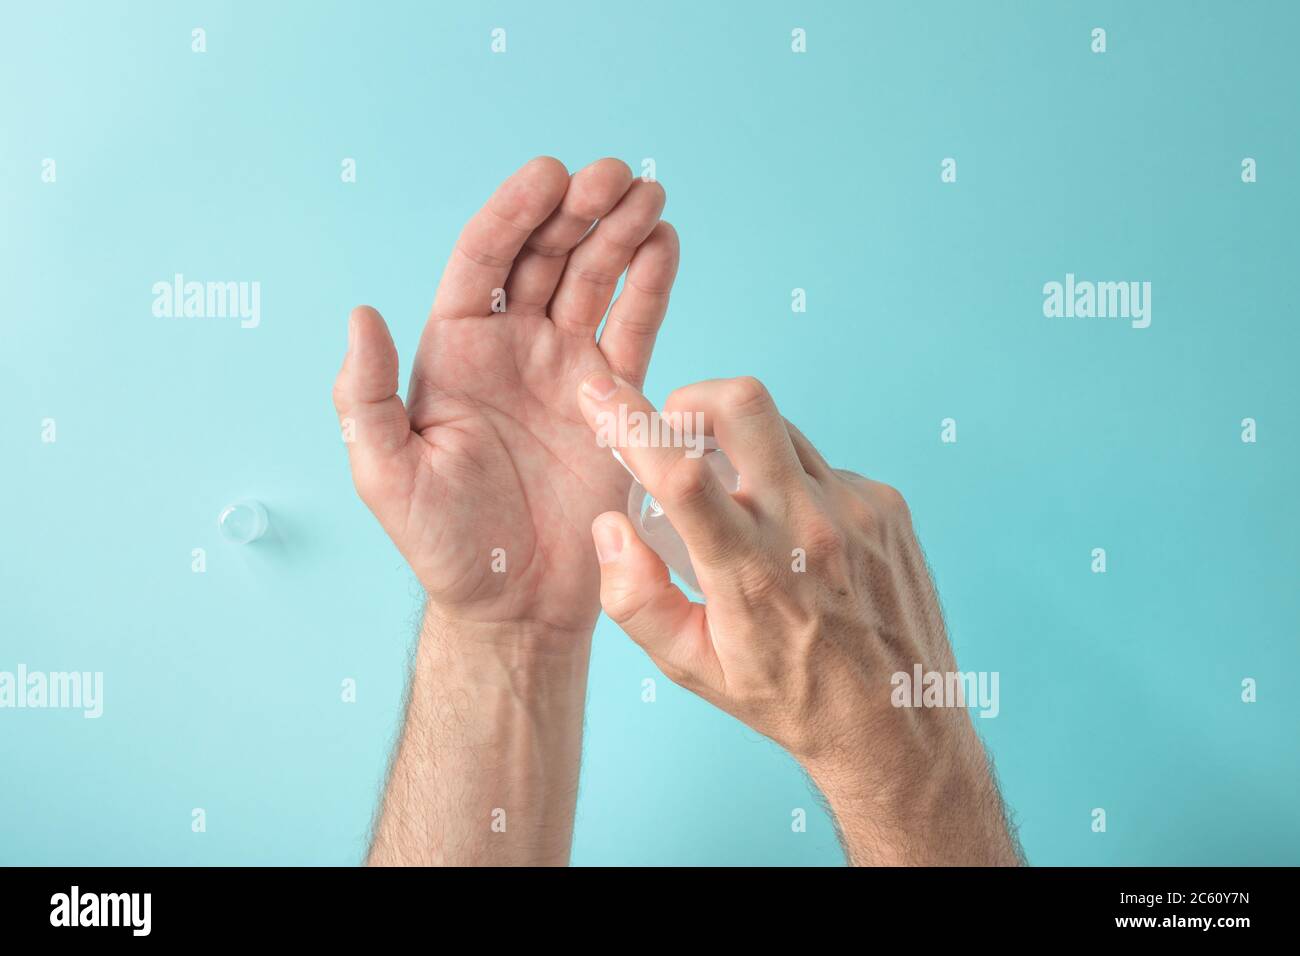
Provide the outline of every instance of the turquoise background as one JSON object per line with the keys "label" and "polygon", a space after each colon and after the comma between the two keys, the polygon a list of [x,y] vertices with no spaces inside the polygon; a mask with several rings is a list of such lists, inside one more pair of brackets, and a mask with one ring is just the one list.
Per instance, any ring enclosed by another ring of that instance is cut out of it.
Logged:
{"label": "turquoise background", "polygon": [[[411,573],[353,492],[330,398],[352,304],[370,301],[386,314],[407,367],[456,231],[501,179],[532,155],[549,152],[574,169],[602,155],[655,160],[684,249],[681,276],[647,387],[652,399],[700,378],[754,373],[833,462],[893,483],[907,494],[942,595],[961,667],[1001,672],[1001,715],[976,722],[992,749],[1030,860],[1039,864],[1300,864],[1300,707],[1294,691],[1300,654],[1296,265],[1300,194],[1300,6],[1290,3],[530,3],[48,3],[5,6],[0,30],[0,280],[6,295],[0,351],[0,484],[6,511],[0,561],[0,669],[103,670],[106,714],[0,709],[0,863],[343,864],[360,860],[399,715],[419,599]],[[654,665],[606,619],[595,637],[575,863],[838,864],[835,834],[797,767],[772,744],[659,676],[656,703],[640,700]],[[262,325],[153,317],[151,285],[174,275],[262,283]],[[1079,278],[1153,282],[1153,325],[1042,317],[1042,283]],[[241,549],[218,538],[218,510],[246,494],[270,507],[275,538]],[[1090,573],[1092,548],[1107,548],[1109,573]],[[790,52],[791,28],[808,30],[808,53]],[[1108,53],[1089,51],[1094,26],[1108,29]],[[492,28],[507,29],[508,53],[489,52]],[[958,160],[958,183],[940,183],[942,158]],[[208,832],[191,833],[190,808],[206,808]],[[791,313],[792,288],[808,289],[808,313]],[[1242,678],[1258,680],[1258,703],[1240,702]],[[1244,156],[1258,159],[1258,183],[1240,181]],[[1091,808],[1107,809],[1108,833],[1091,832]],[[357,680],[358,703],[340,703],[340,681]],[[939,442],[944,417],[958,421],[957,444]],[[794,807],[810,811],[807,833],[790,831]],[[340,182],[342,158],[357,159],[358,182]],[[207,573],[190,572],[194,547],[208,549]],[[194,26],[207,29],[207,53],[190,52]],[[1246,416],[1258,420],[1258,443],[1239,440]],[[40,442],[43,418],[57,420],[57,443]],[[57,183],[40,182],[45,157],[57,160]]]}

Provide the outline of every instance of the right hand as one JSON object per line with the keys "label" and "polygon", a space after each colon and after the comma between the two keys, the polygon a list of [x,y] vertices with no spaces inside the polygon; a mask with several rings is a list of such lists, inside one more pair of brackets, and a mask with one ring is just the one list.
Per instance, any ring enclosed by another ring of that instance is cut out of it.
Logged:
{"label": "right hand", "polygon": [[[664,413],[700,414],[740,476],[740,492],[729,495],[703,457],[690,458],[677,448],[619,446],[619,451],[683,538],[708,604],[693,603],[670,580],[667,567],[637,535],[624,511],[601,514],[592,527],[602,575],[601,600],[606,611],[669,677],[781,744],[806,768],[831,802],[856,862],[1016,862],[984,752],[965,707],[905,708],[893,706],[891,676],[920,664],[924,671],[954,672],[956,667],[938,602],[902,496],[889,486],[830,467],[806,438],[782,417],[765,388],[752,377],[700,383],[673,392]],[[649,415],[654,409],[633,386],[596,374],[582,386],[582,410],[592,428],[619,406]]]}

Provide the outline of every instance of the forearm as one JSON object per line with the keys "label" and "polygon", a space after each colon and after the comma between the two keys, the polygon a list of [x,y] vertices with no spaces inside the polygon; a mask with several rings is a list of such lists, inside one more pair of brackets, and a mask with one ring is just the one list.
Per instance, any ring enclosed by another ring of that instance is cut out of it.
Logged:
{"label": "forearm", "polygon": [[529,625],[452,623],[427,610],[415,662],[406,717],[368,859],[370,865],[565,865],[569,856],[577,788],[590,637],[578,639]]}

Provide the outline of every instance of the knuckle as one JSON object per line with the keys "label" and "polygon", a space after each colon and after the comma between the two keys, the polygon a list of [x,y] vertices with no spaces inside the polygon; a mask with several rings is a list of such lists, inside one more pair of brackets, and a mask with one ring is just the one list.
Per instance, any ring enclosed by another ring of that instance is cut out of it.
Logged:
{"label": "knuckle", "polygon": [[683,456],[668,468],[663,477],[661,498],[675,504],[689,506],[698,503],[707,497],[711,485],[712,477],[704,458],[692,458]]}
{"label": "knuckle", "polygon": [[658,179],[648,180],[639,177],[631,186],[652,207],[657,207],[661,209],[666,200],[666,191]]}
{"label": "knuckle", "polygon": [[635,578],[618,571],[611,574],[603,571],[600,594],[601,605],[610,618],[622,627],[632,638],[637,639],[642,630],[649,630],[650,622],[643,620],[654,601],[657,593],[654,587],[646,587]]}
{"label": "knuckle", "polygon": [[868,501],[860,494],[856,492],[847,496],[845,509],[849,520],[855,528],[861,531],[869,531],[878,524],[877,514]]}
{"label": "knuckle", "polygon": [[772,407],[772,399],[767,389],[756,377],[744,376],[727,381],[721,390],[720,403],[723,409],[734,417],[743,417],[767,411]]}
{"label": "knuckle", "polygon": [[780,591],[788,582],[782,565],[761,555],[754,555],[737,566],[735,579],[737,590],[750,601],[762,600]]}
{"label": "knuckle", "polygon": [[845,552],[847,542],[846,535],[835,522],[824,516],[818,515],[807,522],[802,529],[801,534],[806,552],[812,559],[824,559],[841,555]]}
{"label": "knuckle", "polygon": [[653,229],[649,238],[672,246],[675,255],[680,242],[678,234],[674,226],[666,220],[660,220]]}
{"label": "knuckle", "polygon": [[383,478],[374,471],[363,458],[353,460],[352,474],[353,484],[359,498],[373,511],[386,497]]}
{"label": "knuckle", "polygon": [[628,627],[645,607],[648,601],[634,589],[617,583],[606,587],[602,595],[602,604],[609,617],[621,626]]}
{"label": "knuckle", "polygon": [[599,165],[604,169],[615,175],[618,180],[625,182],[630,182],[633,178],[634,174],[632,169],[626,161],[616,157],[605,157],[598,161]]}
{"label": "knuckle", "polygon": [[[662,313],[646,312],[628,308],[616,308],[610,315],[610,323],[617,327],[620,334],[629,335],[639,339],[649,338],[656,335],[662,325]],[[639,290],[651,294],[659,294],[646,289]]]}
{"label": "knuckle", "polygon": [[910,521],[910,509],[902,493],[890,485],[878,483],[875,488],[883,511],[888,515]]}
{"label": "knuckle", "polygon": [[333,384],[332,391],[332,398],[335,409],[341,416],[348,406],[348,396],[342,373],[341,372]]}
{"label": "knuckle", "polygon": [[662,409],[663,413],[680,412],[687,408],[693,393],[694,386],[682,386],[671,391],[665,401]]}

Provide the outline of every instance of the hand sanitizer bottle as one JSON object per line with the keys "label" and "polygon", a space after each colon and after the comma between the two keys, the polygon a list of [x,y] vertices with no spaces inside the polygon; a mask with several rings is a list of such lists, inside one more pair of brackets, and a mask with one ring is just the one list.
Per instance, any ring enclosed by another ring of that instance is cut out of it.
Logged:
{"label": "hand sanitizer bottle", "polygon": [[[633,474],[633,481],[629,494],[627,514],[639,537],[697,594],[702,593],[685,544],[672,525],[659,503],[650,495]],[[715,448],[705,452],[705,460],[729,493],[735,494],[740,488],[740,477],[722,450]]]}

